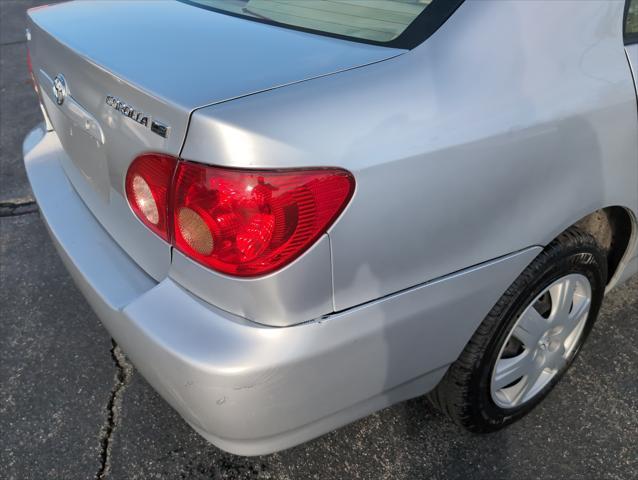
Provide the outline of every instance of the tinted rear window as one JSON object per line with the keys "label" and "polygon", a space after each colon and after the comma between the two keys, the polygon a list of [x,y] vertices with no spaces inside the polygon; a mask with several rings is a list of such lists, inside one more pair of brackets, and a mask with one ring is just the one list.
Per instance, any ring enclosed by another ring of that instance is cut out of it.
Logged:
{"label": "tinted rear window", "polygon": [[220,12],[242,17],[256,21],[284,26],[291,28],[376,44],[388,44],[388,46],[409,48],[421,42],[446,19],[462,1],[458,0],[184,0],[185,2]]}

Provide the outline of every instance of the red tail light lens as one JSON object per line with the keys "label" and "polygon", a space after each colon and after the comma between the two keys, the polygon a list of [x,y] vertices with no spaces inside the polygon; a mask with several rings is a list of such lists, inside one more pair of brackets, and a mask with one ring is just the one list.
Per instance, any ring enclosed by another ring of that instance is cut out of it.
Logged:
{"label": "red tail light lens", "polygon": [[27,47],[27,65],[29,74],[32,79],[33,77],[33,70],[31,58],[29,49]]}
{"label": "red tail light lens", "polygon": [[339,169],[325,169],[286,171],[262,171],[219,168],[187,162],[179,162],[175,179],[173,205],[174,246],[201,264],[226,274],[245,277],[262,275],[273,271],[289,263],[300,255],[324,233],[347,204],[354,190],[354,179],[349,172]]}
{"label": "red tail light lens", "polygon": [[38,87],[33,70],[31,57],[29,49],[27,47],[27,64],[28,70],[33,87],[37,94],[39,95]]}
{"label": "red tail light lens", "polygon": [[169,199],[170,187],[175,169],[177,159],[166,155],[156,154],[145,154],[135,159],[129,167],[125,182],[126,195],[131,208],[144,224],[166,241],[170,241],[169,216]]}
{"label": "red tail light lens", "polygon": [[159,154],[145,154],[135,159],[128,170],[125,183],[126,196],[133,211],[146,226],[186,255],[205,266],[225,274],[243,277],[259,276],[273,271],[291,262],[305,251],[324,233],[343,210],[352,196],[355,184],[353,176],[343,169],[263,170],[248,170],[213,167],[189,162],[179,162],[176,158]]}

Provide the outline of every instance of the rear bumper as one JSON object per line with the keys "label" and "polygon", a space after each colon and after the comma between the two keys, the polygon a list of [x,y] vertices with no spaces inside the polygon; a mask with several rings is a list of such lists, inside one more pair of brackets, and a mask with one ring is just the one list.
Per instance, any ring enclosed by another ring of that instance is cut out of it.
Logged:
{"label": "rear bumper", "polygon": [[450,363],[455,360],[479,323],[505,289],[541,249],[535,247],[316,321],[285,328],[265,327],[224,312],[190,294],[169,277],[158,283],[146,274],[121,250],[89,212],[68,181],[58,161],[64,153],[55,133],[35,128],[24,141],[24,155],[27,172],[44,220],[67,268],[103,323],[143,376],[198,432],[225,451],[246,455],[269,453],[301,443],[393,403],[425,393],[436,385]]}

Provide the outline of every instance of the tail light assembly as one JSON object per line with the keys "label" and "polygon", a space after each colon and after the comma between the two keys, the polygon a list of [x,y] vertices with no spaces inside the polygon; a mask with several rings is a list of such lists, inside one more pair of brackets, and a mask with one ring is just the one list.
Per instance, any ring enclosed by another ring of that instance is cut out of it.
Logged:
{"label": "tail light assembly", "polygon": [[337,168],[269,170],[242,169],[210,166],[186,161],[160,154],[144,154],[135,159],[129,167],[125,182],[126,195],[132,210],[146,226],[189,258],[217,272],[238,277],[252,277],[264,275],[284,267],[302,254],[324,234],[347,205],[353,194],[355,185],[354,178],[350,172]]}
{"label": "tail light assembly", "polygon": [[31,79],[32,85],[39,98],[40,96],[39,88],[38,86],[33,69],[33,67],[29,48],[27,46],[27,66],[30,79]]}

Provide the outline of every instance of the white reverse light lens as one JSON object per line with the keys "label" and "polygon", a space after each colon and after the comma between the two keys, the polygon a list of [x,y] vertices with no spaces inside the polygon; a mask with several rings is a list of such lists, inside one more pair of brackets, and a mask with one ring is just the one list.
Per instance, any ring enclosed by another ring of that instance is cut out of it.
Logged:
{"label": "white reverse light lens", "polygon": [[151,190],[147,182],[140,176],[136,175],[133,179],[133,190],[135,201],[141,211],[148,221],[154,225],[157,225],[159,221],[159,214],[157,206]]}

